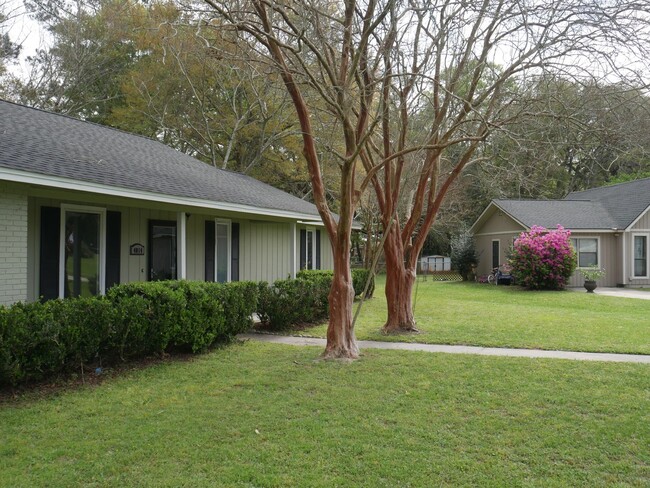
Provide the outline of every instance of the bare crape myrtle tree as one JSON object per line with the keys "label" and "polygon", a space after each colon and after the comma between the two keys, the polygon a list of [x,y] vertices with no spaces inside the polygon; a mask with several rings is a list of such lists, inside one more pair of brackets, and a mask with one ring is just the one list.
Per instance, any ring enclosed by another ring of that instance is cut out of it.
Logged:
{"label": "bare crape myrtle tree", "polygon": [[[416,273],[417,258],[449,190],[464,169],[485,159],[482,150],[496,131],[506,131],[520,120],[539,115],[530,111],[528,92],[537,80],[553,76],[593,82],[616,79],[622,88],[643,85],[643,73],[637,71],[635,61],[647,56],[648,2],[578,0],[538,1],[485,0],[481,2],[422,0],[367,0],[363,1],[297,0],[204,0],[208,7],[203,13],[211,27],[236,31],[236,42],[249,45],[244,52],[253,53],[278,72],[293,102],[303,139],[303,153],[308,165],[314,199],[330,237],[334,259],[334,279],[330,295],[330,318],[325,357],[354,358],[358,355],[352,324],[353,293],[349,261],[351,225],[362,193],[368,188],[374,193],[386,236],[384,247],[387,268],[386,289],[388,315],[384,331],[416,331],[411,299]],[[324,153],[335,156],[339,171],[338,220],[326,198],[327,186],[322,174]],[[337,132],[318,133],[323,120]]]}

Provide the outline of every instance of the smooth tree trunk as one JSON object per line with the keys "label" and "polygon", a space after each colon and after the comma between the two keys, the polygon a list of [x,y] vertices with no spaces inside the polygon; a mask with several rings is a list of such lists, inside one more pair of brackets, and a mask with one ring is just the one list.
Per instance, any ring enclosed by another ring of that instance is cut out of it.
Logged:
{"label": "smooth tree trunk", "polygon": [[348,251],[345,245],[335,247],[333,279],[329,295],[329,311],[330,315],[327,332],[327,344],[322,356],[325,359],[357,359],[359,355],[359,350],[357,345],[353,327],[353,308],[354,292]]}
{"label": "smooth tree trunk", "polygon": [[399,230],[397,226],[389,231],[389,235],[384,244],[384,249],[386,261],[386,278],[385,293],[387,301],[387,320],[383,328],[384,333],[418,332],[412,308],[412,292],[416,277],[416,269],[408,263],[400,241]]}

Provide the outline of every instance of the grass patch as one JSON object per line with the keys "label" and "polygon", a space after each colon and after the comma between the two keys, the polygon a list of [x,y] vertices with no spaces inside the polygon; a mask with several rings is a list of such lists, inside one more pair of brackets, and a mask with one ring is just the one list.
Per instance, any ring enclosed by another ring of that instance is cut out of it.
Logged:
{"label": "grass patch", "polygon": [[[355,328],[358,339],[505,347],[650,354],[650,301],[605,296],[567,291],[554,292],[526,291],[516,287],[482,285],[474,283],[419,281],[415,292],[415,316],[420,334],[410,335],[385,336],[380,332],[387,314],[384,292],[385,276],[379,276],[374,299],[365,302]],[[308,336],[325,337],[327,325],[320,325],[294,334]]]}
{"label": "grass patch", "polygon": [[44,399],[24,399],[16,403],[0,405],[0,486],[203,486],[248,487],[414,486],[647,486],[650,481],[650,366],[640,365],[443,355],[371,350],[353,364],[313,361],[321,349],[250,343],[216,351],[185,363],[164,363],[102,384]]}

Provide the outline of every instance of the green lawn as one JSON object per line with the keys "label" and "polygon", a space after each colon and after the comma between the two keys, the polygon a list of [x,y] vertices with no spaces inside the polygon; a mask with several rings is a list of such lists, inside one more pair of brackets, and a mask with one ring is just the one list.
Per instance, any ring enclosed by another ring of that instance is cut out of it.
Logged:
{"label": "green lawn", "polygon": [[365,350],[362,359],[351,364],[313,361],[321,349],[248,343],[220,349],[189,362],[170,362],[108,380],[95,388],[84,388],[43,399],[27,398],[0,406],[0,486],[120,486],[321,487],[538,486],[649,486],[650,478],[650,365],[641,365],[448,355],[395,351]]}
{"label": "green lawn", "polygon": [[[650,301],[612,297],[570,291],[552,292],[534,292],[512,287],[470,283],[419,281],[415,292],[415,315],[420,334],[410,335],[384,336],[380,330],[386,319],[386,305],[384,293],[384,276],[379,276],[375,298],[364,303],[361,314],[355,328],[358,339],[491,346],[650,354]],[[326,324],[293,333],[308,336],[325,337]]]}

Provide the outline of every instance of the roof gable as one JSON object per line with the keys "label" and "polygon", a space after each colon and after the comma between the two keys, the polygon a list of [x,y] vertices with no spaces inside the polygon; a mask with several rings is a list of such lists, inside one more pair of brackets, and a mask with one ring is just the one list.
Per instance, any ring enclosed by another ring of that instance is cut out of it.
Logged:
{"label": "roof gable", "polygon": [[536,225],[548,228],[554,228],[558,225],[571,229],[610,229],[615,227],[615,222],[599,202],[576,200],[496,200],[494,204],[524,224],[529,228]]}
{"label": "roof gable", "polygon": [[43,175],[166,195],[227,203],[262,209],[271,209],[319,218],[314,205],[248,176],[215,168],[177,151],[157,141],[100,125],[0,100],[0,167]]}

